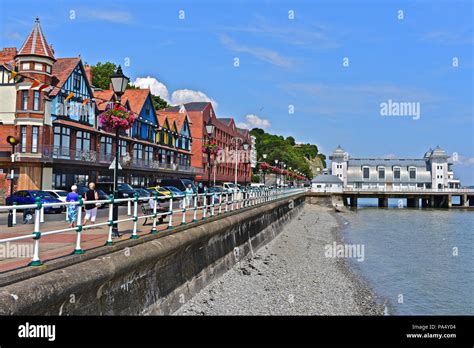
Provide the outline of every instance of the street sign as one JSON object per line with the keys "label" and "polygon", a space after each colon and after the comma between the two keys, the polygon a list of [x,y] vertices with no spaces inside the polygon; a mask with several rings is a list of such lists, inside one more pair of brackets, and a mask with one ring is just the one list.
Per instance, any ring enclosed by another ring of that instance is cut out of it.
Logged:
{"label": "street sign", "polygon": [[[114,157],[114,159],[110,165],[109,168],[110,170],[114,170],[115,168],[115,163],[116,159]],[[118,169],[121,170],[122,170],[122,167],[119,161],[118,165]]]}

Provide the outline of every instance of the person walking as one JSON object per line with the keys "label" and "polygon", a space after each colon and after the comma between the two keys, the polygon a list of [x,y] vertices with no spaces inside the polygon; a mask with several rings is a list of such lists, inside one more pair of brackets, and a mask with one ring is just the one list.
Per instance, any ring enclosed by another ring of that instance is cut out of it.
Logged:
{"label": "person walking", "polygon": [[186,207],[189,207],[191,203],[192,197],[194,193],[193,189],[191,184],[188,184],[188,186],[185,191],[185,195]]}
{"label": "person walking", "polygon": [[[68,205],[67,206],[67,220],[69,223],[69,227],[72,228],[76,226],[77,220],[77,216],[78,206],[75,204],[70,204]],[[77,192],[78,187],[76,185],[72,185],[71,188],[71,192],[68,193],[66,197],[66,202],[78,202],[79,200],[79,196]]]}
{"label": "person walking", "polygon": [[[93,223],[95,223],[97,212],[98,209],[96,204],[92,203],[86,203],[85,206],[85,212],[86,212],[83,223],[83,226],[85,226],[89,220]],[[97,192],[95,189],[95,183],[91,182],[88,186],[89,186],[89,190],[84,194],[84,201],[86,202],[90,201],[99,200],[99,197]]]}

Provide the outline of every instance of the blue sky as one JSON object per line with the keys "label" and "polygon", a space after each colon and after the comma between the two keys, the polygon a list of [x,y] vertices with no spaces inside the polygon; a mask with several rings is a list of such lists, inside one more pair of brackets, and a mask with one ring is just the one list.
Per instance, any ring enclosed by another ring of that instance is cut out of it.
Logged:
{"label": "blue sky", "polygon": [[[20,46],[32,27],[35,16],[39,16],[47,39],[54,47],[57,57],[73,57],[80,54],[85,62],[112,61],[121,65],[132,80],[148,86],[171,102],[205,99],[214,101],[218,117],[231,117],[250,126],[259,125],[274,133],[295,137],[297,141],[316,143],[326,155],[339,144],[354,156],[383,156],[420,157],[428,148],[440,145],[450,154],[457,153],[459,161],[454,170],[464,184],[474,184],[473,40],[473,1],[286,1],[210,1],[57,1],[53,2],[23,1],[9,2],[0,0],[0,47]],[[380,104],[389,101],[420,103],[420,116],[417,120],[410,116],[387,117],[380,114]],[[349,59],[349,66],[343,66],[344,57]],[[295,113],[288,113],[292,105]],[[459,65],[453,66],[454,57]],[[234,66],[237,57],[240,65]]]}

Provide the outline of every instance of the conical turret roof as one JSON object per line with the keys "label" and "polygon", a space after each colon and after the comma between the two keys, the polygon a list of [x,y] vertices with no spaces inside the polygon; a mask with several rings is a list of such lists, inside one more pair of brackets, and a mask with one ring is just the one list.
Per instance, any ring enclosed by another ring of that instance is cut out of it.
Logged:
{"label": "conical turret roof", "polygon": [[39,19],[37,16],[32,30],[21,47],[17,55],[18,56],[34,55],[38,56],[47,57],[55,60],[54,52],[52,48],[48,43],[41,28]]}

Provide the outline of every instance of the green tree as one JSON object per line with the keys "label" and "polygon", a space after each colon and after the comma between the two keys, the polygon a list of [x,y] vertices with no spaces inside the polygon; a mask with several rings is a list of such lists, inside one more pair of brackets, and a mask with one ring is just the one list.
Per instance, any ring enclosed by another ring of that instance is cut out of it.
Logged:
{"label": "green tree", "polygon": [[155,110],[159,110],[170,107],[169,106],[169,104],[163,99],[160,96],[156,95],[152,95],[153,105],[153,106]]}
{"label": "green tree", "polygon": [[111,62],[103,63],[99,62],[95,65],[91,65],[92,79],[92,86],[106,90],[110,89],[109,88],[110,82],[110,76],[115,73],[116,69],[117,69],[117,65]]}

